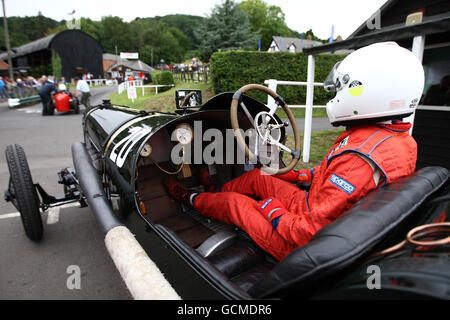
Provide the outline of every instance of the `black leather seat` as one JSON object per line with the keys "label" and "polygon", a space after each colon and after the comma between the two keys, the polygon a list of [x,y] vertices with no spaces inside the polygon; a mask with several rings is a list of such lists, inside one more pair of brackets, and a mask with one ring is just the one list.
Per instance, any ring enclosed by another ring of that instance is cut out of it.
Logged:
{"label": "black leather seat", "polygon": [[297,248],[250,288],[248,292],[252,297],[261,298],[272,296],[284,296],[293,291],[297,293],[305,291],[318,281],[343,269],[371,252],[373,248],[391,233],[397,231],[420,206],[448,180],[449,174],[447,169],[440,167],[428,167],[417,172],[412,176],[404,178],[394,183],[385,186],[369,194],[360,201],[350,210],[334,222],[325,227],[317,233],[307,245]]}

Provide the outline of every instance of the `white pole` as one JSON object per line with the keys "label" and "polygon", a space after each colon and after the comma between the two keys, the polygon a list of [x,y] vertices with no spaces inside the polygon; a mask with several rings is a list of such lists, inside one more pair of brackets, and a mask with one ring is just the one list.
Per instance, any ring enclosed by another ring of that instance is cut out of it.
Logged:
{"label": "white pole", "polygon": [[[267,104],[268,107],[271,111],[274,110],[276,111],[277,107],[275,103],[275,101],[269,94]],[[273,79],[269,79],[268,82],[268,88],[275,92],[277,92],[277,80]]]}
{"label": "white pole", "polygon": [[313,55],[309,55],[308,58],[307,84],[306,102],[305,115],[304,142],[303,147],[303,162],[308,163],[310,156],[311,133],[312,127],[312,115],[314,92],[314,83],[315,63],[315,59]]}
{"label": "white pole", "polygon": [[[414,55],[418,58],[421,63],[422,63],[425,44],[425,36],[419,35],[420,36],[415,36],[413,39],[412,49],[411,50]],[[410,134],[412,135],[414,125],[415,111],[412,115],[404,119],[405,122],[409,122],[413,125],[410,130]]]}

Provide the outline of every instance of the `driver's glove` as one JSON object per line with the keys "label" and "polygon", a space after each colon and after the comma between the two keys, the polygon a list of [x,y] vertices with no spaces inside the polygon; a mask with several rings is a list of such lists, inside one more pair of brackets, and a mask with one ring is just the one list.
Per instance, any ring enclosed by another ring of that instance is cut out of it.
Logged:
{"label": "driver's glove", "polygon": [[312,182],[313,177],[314,173],[314,168],[312,169],[296,170],[292,170],[289,172],[285,174],[279,175],[275,175],[275,178],[276,177],[283,180],[293,182]]}
{"label": "driver's glove", "polygon": [[289,211],[285,209],[280,201],[274,198],[268,198],[256,203],[257,208],[262,215],[268,222],[272,224],[272,227],[276,230],[278,226],[280,218]]}

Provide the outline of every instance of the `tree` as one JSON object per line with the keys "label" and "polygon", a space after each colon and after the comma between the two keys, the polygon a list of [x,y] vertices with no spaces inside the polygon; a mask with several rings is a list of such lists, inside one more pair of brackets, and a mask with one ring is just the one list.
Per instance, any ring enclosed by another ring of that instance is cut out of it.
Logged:
{"label": "tree", "polygon": [[119,51],[125,52],[130,50],[132,46],[132,38],[130,35],[129,24],[125,22],[119,17],[109,16],[105,16],[107,17],[102,17],[101,21],[97,40],[100,42],[105,52],[115,52],[116,45]]}
{"label": "tree", "polygon": [[247,16],[233,0],[224,0],[221,5],[216,5],[209,16],[203,22],[199,27],[196,36],[200,43],[200,50],[201,54],[200,59],[203,61],[209,61],[210,56],[215,52],[219,50],[242,49],[249,49],[254,48],[256,41],[256,36],[250,32],[250,25]]}
{"label": "tree", "polygon": [[240,3],[241,9],[247,14],[251,28],[251,32],[256,34],[261,40],[261,44],[262,48],[268,48],[272,40],[273,35],[274,36],[292,37],[292,31],[287,26],[285,22],[285,16],[280,7],[272,5],[269,6],[264,0],[246,0]]}

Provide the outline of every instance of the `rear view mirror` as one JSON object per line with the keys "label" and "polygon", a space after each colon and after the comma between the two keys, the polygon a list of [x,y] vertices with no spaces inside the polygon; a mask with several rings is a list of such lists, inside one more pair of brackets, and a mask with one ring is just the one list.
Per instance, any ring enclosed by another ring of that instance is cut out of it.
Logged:
{"label": "rear view mirror", "polygon": [[177,109],[180,109],[200,107],[202,104],[202,95],[201,90],[177,90],[176,93],[176,105]]}

